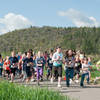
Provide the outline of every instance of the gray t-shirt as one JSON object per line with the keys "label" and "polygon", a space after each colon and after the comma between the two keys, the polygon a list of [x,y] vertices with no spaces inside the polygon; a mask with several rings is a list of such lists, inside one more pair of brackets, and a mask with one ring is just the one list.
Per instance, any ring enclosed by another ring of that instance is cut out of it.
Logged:
{"label": "gray t-shirt", "polygon": [[83,70],[83,73],[88,73],[89,72],[88,67],[89,69],[89,64],[82,64],[82,69],[87,68],[87,70]]}

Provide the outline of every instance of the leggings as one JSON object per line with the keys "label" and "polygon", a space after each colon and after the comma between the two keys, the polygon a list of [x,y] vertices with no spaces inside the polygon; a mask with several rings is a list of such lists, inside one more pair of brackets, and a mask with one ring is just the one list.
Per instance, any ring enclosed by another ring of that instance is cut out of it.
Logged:
{"label": "leggings", "polygon": [[39,78],[43,76],[43,67],[37,67],[37,80],[39,80]]}

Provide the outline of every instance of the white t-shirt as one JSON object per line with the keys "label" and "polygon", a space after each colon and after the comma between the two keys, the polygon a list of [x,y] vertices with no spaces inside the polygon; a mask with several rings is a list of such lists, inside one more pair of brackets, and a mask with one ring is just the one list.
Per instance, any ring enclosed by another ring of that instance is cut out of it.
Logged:
{"label": "white t-shirt", "polygon": [[83,73],[88,73],[89,72],[88,67],[89,69],[89,64],[82,64],[82,69],[86,68],[88,69],[84,71],[83,69]]}

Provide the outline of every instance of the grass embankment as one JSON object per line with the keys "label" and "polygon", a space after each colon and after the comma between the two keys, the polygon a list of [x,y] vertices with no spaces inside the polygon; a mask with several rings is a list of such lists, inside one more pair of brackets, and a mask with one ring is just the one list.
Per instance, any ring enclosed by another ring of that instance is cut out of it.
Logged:
{"label": "grass embankment", "polygon": [[19,85],[13,84],[14,83],[9,83],[6,81],[1,81],[0,84],[0,100],[70,100],[70,98],[66,96],[62,96],[60,93],[49,90],[45,88],[46,89],[42,88],[42,89],[38,87],[33,88],[31,87],[27,87]]}

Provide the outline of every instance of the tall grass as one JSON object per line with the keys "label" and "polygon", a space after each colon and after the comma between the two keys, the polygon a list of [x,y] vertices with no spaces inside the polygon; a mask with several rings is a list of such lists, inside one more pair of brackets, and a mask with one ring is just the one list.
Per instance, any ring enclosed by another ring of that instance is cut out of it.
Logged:
{"label": "tall grass", "polygon": [[2,81],[4,82],[0,82],[0,100],[71,100],[66,96],[62,96],[60,93],[56,92],[46,89],[37,88],[35,87],[36,88],[21,86],[22,85],[18,85],[11,83],[6,82],[8,81]]}

